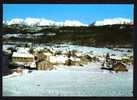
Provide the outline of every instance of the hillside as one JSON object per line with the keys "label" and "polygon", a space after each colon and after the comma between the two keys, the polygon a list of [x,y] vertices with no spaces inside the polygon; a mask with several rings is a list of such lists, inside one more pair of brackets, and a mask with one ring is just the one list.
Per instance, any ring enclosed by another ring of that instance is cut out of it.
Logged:
{"label": "hillside", "polygon": [[[39,43],[68,43],[81,45],[94,46],[102,46],[100,47],[109,46],[117,46],[124,47],[129,46],[127,47],[132,47],[133,41],[133,25],[127,24],[118,24],[112,25],[96,26],[92,25],[86,26],[48,26],[30,26],[18,24],[8,25],[4,24],[3,26],[3,30],[4,42],[9,41],[25,41]],[[18,36],[12,36],[8,37],[9,34],[18,34]],[[40,35],[41,34],[43,35]],[[8,36],[5,36],[6,35]]]}

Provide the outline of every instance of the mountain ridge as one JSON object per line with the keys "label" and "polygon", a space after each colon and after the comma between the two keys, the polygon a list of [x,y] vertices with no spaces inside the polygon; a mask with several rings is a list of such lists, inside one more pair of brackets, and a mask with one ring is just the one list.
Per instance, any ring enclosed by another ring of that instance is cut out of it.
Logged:
{"label": "mountain ridge", "polygon": [[24,19],[20,18],[14,18],[10,20],[3,20],[3,23],[8,25],[17,24],[21,24],[31,26],[37,26],[35,25],[40,26],[88,26],[92,24],[92,25],[97,26],[109,25],[120,24],[133,24],[133,21],[130,19],[118,17],[119,18],[109,18],[93,22],[90,24],[85,24],[77,20],[72,20],[58,21],[50,20],[43,18],[30,18],[32,17]]}

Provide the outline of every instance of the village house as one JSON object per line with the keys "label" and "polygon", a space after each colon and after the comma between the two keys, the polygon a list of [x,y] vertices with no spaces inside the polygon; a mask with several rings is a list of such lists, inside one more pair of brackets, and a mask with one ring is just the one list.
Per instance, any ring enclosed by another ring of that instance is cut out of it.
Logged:
{"label": "village house", "polygon": [[29,52],[29,48],[19,47],[18,49],[17,47],[17,52],[13,52],[12,57],[12,62],[17,63],[15,64],[26,66],[24,67],[36,68],[35,58],[34,55],[30,54]]}

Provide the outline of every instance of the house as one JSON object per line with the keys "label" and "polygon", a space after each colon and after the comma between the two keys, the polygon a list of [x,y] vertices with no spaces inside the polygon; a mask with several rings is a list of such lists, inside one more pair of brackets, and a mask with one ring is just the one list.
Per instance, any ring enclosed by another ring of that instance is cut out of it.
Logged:
{"label": "house", "polygon": [[35,58],[34,55],[30,54],[29,52],[29,48],[25,48],[21,47],[19,48],[17,48],[17,52],[13,52],[12,57],[12,62],[16,63],[14,64],[22,65],[26,67],[29,66],[31,68],[36,68]]}

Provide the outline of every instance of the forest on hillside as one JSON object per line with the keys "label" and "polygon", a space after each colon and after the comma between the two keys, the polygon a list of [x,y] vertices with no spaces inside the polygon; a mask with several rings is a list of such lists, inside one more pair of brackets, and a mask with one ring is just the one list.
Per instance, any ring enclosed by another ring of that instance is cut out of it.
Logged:
{"label": "forest on hillside", "polygon": [[[16,37],[11,37],[3,38],[4,41],[21,41],[34,42],[35,40],[35,43],[57,43],[55,44],[62,43],[68,43],[80,45],[95,46],[95,47],[114,46],[118,46],[123,47],[127,46],[131,47],[133,46],[133,42],[134,30],[133,25],[127,24],[122,24],[124,25],[118,24],[113,25],[97,26],[92,25],[86,26],[78,26],[80,27],[72,26],[34,26],[32,27],[24,25],[16,24],[12,25],[3,25],[3,36],[7,34],[20,34],[20,36]],[[34,36],[36,34],[40,34],[42,33],[44,35],[40,35]],[[27,36],[30,35],[30,37]]]}

